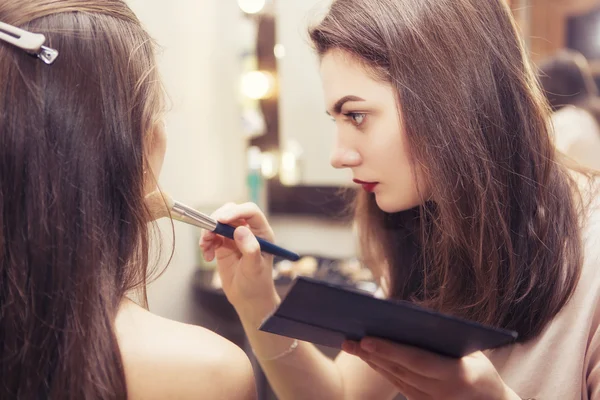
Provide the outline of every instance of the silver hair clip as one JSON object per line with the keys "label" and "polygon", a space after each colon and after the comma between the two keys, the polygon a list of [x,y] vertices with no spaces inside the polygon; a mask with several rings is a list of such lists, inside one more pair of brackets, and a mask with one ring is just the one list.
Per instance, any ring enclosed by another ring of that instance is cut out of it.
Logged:
{"label": "silver hair clip", "polygon": [[0,40],[4,41],[22,49],[32,55],[36,56],[48,65],[52,64],[56,59],[59,54],[57,50],[44,46],[46,39],[43,34],[37,34],[29,32],[5,23],[0,22]]}

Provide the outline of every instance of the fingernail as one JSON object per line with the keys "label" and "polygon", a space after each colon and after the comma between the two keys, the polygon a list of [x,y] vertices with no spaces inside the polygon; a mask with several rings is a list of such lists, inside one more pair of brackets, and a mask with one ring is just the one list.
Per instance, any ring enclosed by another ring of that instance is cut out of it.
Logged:
{"label": "fingernail", "polygon": [[366,340],[361,341],[360,345],[362,349],[368,352],[371,352],[375,351],[375,347],[376,347],[374,342],[370,340],[366,339]]}

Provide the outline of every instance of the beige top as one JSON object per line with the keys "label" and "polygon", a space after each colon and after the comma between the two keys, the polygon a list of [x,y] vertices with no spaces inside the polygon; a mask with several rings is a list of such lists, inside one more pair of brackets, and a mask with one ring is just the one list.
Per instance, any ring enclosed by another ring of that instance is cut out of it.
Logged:
{"label": "beige top", "polygon": [[584,246],[584,262],[580,281],[571,299],[540,335],[528,342],[486,352],[508,386],[514,390],[521,398],[600,400],[600,199],[595,199],[583,234]]}
{"label": "beige top", "polygon": [[580,165],[589,168],[595,169],[600,171],[600,127],[594,117],[588,112],[579,108],[570,106],[563,108],[552,115],[552,122],[554,129],[554,140],[556,148]]}

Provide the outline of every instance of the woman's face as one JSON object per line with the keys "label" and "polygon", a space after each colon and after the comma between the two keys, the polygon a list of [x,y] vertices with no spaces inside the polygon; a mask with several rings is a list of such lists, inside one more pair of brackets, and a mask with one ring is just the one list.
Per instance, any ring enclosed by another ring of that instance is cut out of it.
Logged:
{"label": "woman's face", "polygon": [[[331,159],[331,165],[335,168],[348,168],[352,171],[354,182],[362,186],[365,191],[372,192],[380,209],[389,213],[410,209],[424,202],[429,194],[429,189],[418,170],[415,172],[396,100],[395,90],[391,84],[374,79],[362,65],[345,52],[335,49],[326,53],[321,60],[321,75],[328,114],[333,117],[336,127],[336,140]],[[420,183],[417,191],[417,178]]]}

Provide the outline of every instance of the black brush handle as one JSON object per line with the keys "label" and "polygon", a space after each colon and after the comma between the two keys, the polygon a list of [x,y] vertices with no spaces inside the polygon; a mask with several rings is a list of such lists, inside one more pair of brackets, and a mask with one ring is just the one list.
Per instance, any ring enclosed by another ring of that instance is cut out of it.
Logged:
{"label": "black brush handle", "polygon": [[[296,261],[300,259],[299,255],[295,253],[278,246],[264,239],[257,237],[258,242],[262,251],[273,255],[278,256],[291,261]],[[227,224],[223,224],[218,222],[216,228],[212,231],[219,235],[226,237],[230,239],[234,239],[234,232],[236,228],[232,226]]]}

